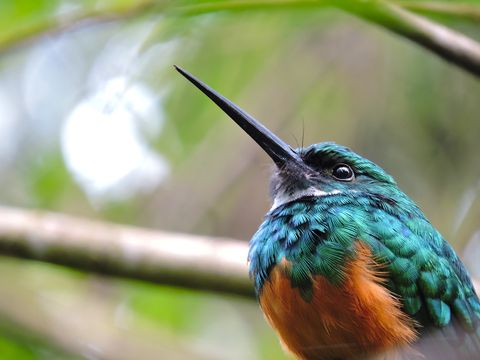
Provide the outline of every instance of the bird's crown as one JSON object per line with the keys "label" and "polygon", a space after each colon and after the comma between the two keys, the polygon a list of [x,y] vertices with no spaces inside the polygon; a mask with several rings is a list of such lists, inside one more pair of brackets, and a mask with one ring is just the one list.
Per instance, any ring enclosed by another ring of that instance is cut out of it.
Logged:
{"label": "bird's crown", "polygon": [[396,185],[392,177],[388,174],[380,167],[371,161],[361,156],[344,146],[331,142],[324,142],[315,144],[297,150],[306,164],[312,168],[325,174],[332,173],[332,179],[336,178],[334,171],[337,167],[338,176],[347,175],[345,169],[338,169],[339,166],[344,165],[350,167],[353,172],[354,179],[352,181],[356,178],[366,178],[392,185]]}

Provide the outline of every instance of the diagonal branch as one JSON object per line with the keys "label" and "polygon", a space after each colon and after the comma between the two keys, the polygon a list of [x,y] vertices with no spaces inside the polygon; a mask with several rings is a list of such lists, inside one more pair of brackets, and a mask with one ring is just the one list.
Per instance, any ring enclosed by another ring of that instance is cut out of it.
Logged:
{"label": "diagonal branch", "polygon": [[453,2],[437,1],[402,1],[397,2],[398,5],[406,9],[419,13],[430,15],[435,15],[446,16],[459,19],[468,20],[478,23],[480,20],[480,6],[473,3],[462,3],[457,1]]}
{"label": "diagonal branch", "polygon": [[245,296],[253,296],[253,289],[247,274],[247,243],[233,240],[163,232],[76,218],[70,216],[48,212],[24,210],[0,206],[0,254],[45,261],[102,274],[145,280],[156,283],[169,284],[205,290],[211,290]]}
{"label": "diagonal branch", "polygon": [[144,15],[150,12],[161,12],[164,6],[163,2],[159,0],[142,0],[128,6],[122,6],[117,8],[113,6],[98,9],[94,8],[82,11],[77,11],[70,14],[48,17],[14,29],[0,33],[0,55],[16,48],[34,41],[44,36],[52,35],[56,35],[67,31],[71,31],[92,25],[108,23]]}
{"label": "diagonal branch", "polygon": [[407,38],[428,49],[435,53],[444,59],[462,68],[479,77],[480,77],[480,44],[474,40],[445,26],[436,23],[423,17],[410,12],[397,5],[381,0],[369,0],[365,1],[355,0],[344,0],[336,2],[336,6],[344,10],[369,21],[377,24],[397,34]]}
{"label": "diagonal branch", "polygon": [[412,41],[433,52],[449,62],[475,75],[480,78],[480,43],[454,30],[411,12],[401,7],[401,3],[396,4],[382,0],[308,0],[301,1],[287,0],[264,0],[262,1],[227,1],[209,2],[191,6],[179,7],[179,11],[184,14],[193,15],[218,11],[243,11],[256,9],[302,7],[334,7],[378,25]]}
{"label": "diagonal branch", "polygon": [[454,30],[408,11],[406,9],[421,12],[444,12],[465,14],[467,12],[472,16],[477,17],[480,11],[479,7],[455,7],[443,8],[427,3],[422,7],[417,6],[411,2],[392,2],[381,0],[262,0],[258,1],[248,0],[241,0],[208,2],[191,5],[175,5],[167,6],[164,2],[157,0],[143,0],[142,2],[128,6],[119,10],[111,10],[105,9],[99,12],[95,11],[76,14],[65,19],[47,20],[16,32],[0,36],[0,53],[26,41],[34,39],[41,35],[59,33],[82,25],[129,18],[140,16],[146,13],[162,12],[166,14],[182,16],[210,13],[221,11],[247,11],[303,8],[314,7],[318,8],[335,7],[383,27],[415,42],[453,64],[475,75],[480,78],[480,44],[474,40]]}

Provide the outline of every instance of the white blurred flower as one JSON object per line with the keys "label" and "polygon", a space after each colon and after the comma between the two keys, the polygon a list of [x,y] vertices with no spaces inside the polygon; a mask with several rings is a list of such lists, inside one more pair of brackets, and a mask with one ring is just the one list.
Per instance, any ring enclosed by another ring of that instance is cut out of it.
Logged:
{"label": "white blurred flower", "polygon": [[2,168],[11,161],[18,145],[19,129],[18,119],[19,115],[8,94],[8,90],[2,86],[0,89],[0,114],[1,112],[0,121],[0,168]]}
{"label": "white blurred flower", "polygon": [[63,152],[66,163],[75,178],[93,201],[125,199],[139,191],[149,191],[168,175],[169,169],[166,160],[149,148],[145,140],[141,135],[142,125],[149,125],[148,119],[155,119],[157,127],[147,126],[149,131],[159,131],[163,116],[162,110],[158,104],[159,100],[147,86],[139,84],[128,84],[126,78],[118,77],[106,82],[104,87],[78,104],[71,113],[63,126],[61,139]]}

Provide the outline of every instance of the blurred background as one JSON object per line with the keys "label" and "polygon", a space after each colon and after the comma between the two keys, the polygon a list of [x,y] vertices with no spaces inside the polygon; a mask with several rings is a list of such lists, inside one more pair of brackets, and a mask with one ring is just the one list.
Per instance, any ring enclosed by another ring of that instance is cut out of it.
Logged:
{"label": "blurred background", "polygon": [[[0,1],[0,201],[3,205],[60,212],[78,216],[155,229],[249,240],[269,207],[268,184],[271,163],[264,153],[227,117],[173,70],[172,64],[181,65],[251,113],[293,146],[329,140],[344,144],[384,167],[422,208],[430,220],[453,245],[474,276],[480,277],[480,166],[479,145],[480,83],[471,75],[447,63],[413,43],[345,13],[330,9],[297,8],[191,15],[181,11],[169,10],[169,6],[194,5],[192,1],[145,2],[122,0],[63,0],[19,1]],[[39,262],[0,257],[0,359],[287,359],[272,331],[268,328],[255,301],[237,297],[97,276]],[[480,24],[467,19],[435,18],[479,40]]]}

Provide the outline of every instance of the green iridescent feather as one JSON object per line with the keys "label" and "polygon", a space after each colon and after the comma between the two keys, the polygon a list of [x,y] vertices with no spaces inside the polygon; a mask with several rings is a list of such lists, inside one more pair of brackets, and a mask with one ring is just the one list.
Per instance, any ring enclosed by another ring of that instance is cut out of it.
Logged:
{"label": "green iridescent feather", "polygon": [[[259,296],[272,268],[284,258],[291,263],[290,279],[292,287],[297,288],[307,302],[312,294],[312,275],[323,275],[333,284],[340,285],[345,278],[345,264],[356,256],[354,243],[361,241],[369,246],[376,261],[384,266],[388,273],[387,287],[400,298],[404,311],[421,325],[420,333],[424,334],[441,329],[445,337],[466,348],[467,354],[474,354],[472,359],[480,353],[480,304],[467,271],[449,244],[429,222],[411,199],[399,190],[394,180],[378,166],[347,149],[332,143],[321,143],[299,151],[306,162],[318,167],[319,171],[327,169],[330,163],[346,163],[352,166],[356,175],[355,183],[329,182],[321,189],[328,195],[320,196],[305,196],[279,206],[270,211],[251,241],[250,256],[250,273]],[[446,335],[449,327],[455,327],[455,331]]]}

